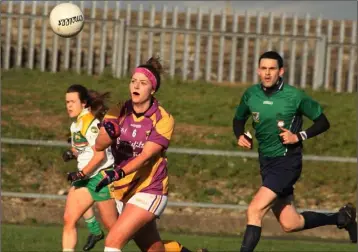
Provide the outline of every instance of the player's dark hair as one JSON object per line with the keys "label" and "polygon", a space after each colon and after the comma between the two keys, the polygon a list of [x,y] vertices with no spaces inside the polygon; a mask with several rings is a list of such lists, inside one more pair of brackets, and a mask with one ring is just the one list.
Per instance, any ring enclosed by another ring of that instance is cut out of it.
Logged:
{"label": "player's dark hair", "polygon": [[163,68],[160,62],[160,58],[158,57],[151,57],[146,63],[138,66],[138,67],[142,67],[147,69],[152,72],[155,77],[157,81],[157,85],[155,91],[157,92],[159,89],[160,88],[161,76],[160,76],[163,70]]}
{"label": "player's dark hair", "polygon": [[279,69],[283,67],[283,60],[281,56],[277,52],[273,51],[268,51],[264,53],[260,56],[258,64],[260,65],[261,59],[266,59],[264,58],[272,59],[276,60],[278,64]]}
{"label": "player's dark hair", "polygon": [[102,120],[108,109],[108,108],[105,103],[105,100],[109,98],[110,92],[100,93],[94,90],[89,90],[85,87],[83,85],[77,84],[73,84],[67,89],[66,93],[68,93],[77,92],[79,96],[81,103],[86,103],[85,107],[91,109],[91,112],[97,119]]}

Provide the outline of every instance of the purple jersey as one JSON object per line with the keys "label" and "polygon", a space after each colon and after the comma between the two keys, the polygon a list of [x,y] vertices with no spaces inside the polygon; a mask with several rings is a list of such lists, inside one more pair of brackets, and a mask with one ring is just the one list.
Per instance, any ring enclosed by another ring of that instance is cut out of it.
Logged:
{"label": "purple jersey", "polygon": [[149,141],[161,145],[163,148],[162,154],[155,157],[144,167],[120,180],[113,183],[113,193],[116,199],[127,201],[135,192],[144,192],[162,195],[166,195],[168,192],[167,160],[165,156],[165,151],[168,147],[173,132],[174,124],[174,118],[168,113],[158,104],[157,100],[154,100],[153,104],[145,114],[137,118],[133,112],[132,102],[129,100],[124,105],[120,111],[125,111],[125,116],[115,115],[109,114],[104,117],[112,120],[116,118],[119,125],[120,134],[112,146],[112,152],[115,158],[115,163],[117,167],[123,167],[142,152],[145,142]]}

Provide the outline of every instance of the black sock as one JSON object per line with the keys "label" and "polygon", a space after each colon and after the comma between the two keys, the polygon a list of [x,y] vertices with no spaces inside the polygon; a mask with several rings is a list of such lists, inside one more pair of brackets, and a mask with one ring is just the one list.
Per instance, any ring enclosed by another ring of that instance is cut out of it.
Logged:
{"label": "black sock", "polygon": [[330,225],[337,225],[338,213],[320,213],[316,212],[306,211],[307,212],[303,212],[302,215],[304,217],[305,221],[304,228],[302,229],[309,229],[321,226]]}
{"label": "black sock", "polygon": [[261,227],[252,225],[247,225],[246,228],[245,232],[244,237],[240,251],[241,252],[253,252],[258,243],[260,239],[261,233]]}

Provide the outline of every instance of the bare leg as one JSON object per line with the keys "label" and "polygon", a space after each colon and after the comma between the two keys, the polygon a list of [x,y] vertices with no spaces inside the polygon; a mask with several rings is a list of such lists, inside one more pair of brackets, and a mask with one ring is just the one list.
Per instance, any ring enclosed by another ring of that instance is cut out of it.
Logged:
{"label": "bare leg", "polygon": [[114,225],[110,230],[106,238],[105,246],[111,248],[122,249],[131,238],[134,237],[137,232],[146,225],[155,219],[155,215],[151,213],[144,209],[129,203],[127,203],[123,210],[122,214],[119,217]]}
{"label": "bare leg", "polygon": [[76,245],[77,241],[77,236],[76,223],[81,217],[89,208],[93,204],[93,200],[88,190],[84,187],[76,189],[72,187],[69,192],[66,202],[64,217],[64,224],[62,240],[62,245],[63,249],[74,249]]}

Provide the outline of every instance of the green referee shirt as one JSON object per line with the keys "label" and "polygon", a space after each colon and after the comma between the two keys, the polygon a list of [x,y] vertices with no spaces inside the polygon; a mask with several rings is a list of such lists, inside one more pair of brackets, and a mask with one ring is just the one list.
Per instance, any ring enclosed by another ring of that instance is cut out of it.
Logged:
{"label": "green referee shirt", "polygon": [[286,145],[282,144],[279,134],[281,133],[278,126],[279,121],[284,128],[289,129],[292,133],[297,133],[302,130],[302,115],[314,120],[320,116],[323,110],[319,103],[314,100],[301,90],[282,82],[277,91],[268,95],[263,91],[261,84],[254,85],[246,90],[242,96],[241,101],[236,110],[235,118],[239,120],[247,120],[251,114],[253,121],[253,127],[255,130],[255,135],[259,144],[259,152],[260,156],[269,157],[273,157],[284,156],[288,154],[292,151],[301,151],[302,147],[301,143],[293,145]]}

